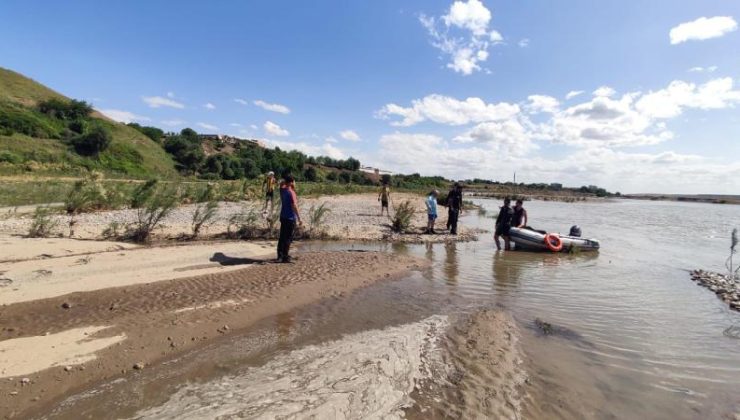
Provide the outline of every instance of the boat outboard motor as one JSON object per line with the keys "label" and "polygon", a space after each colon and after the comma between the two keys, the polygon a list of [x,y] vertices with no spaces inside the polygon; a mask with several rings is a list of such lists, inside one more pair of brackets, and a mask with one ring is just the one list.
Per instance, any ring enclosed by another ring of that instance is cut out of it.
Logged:
{"label": "boat outboard motor", "polygon": [[577,237],[581,237],[582,233],[581,228],[577,225],[573,225],[570,229],[569,236]]}

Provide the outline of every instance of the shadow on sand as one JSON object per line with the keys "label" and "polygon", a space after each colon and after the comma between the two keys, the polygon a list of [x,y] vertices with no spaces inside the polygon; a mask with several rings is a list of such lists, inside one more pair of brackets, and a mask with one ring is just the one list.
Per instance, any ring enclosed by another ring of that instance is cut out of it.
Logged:
{"label": "shadow on sand", "polygon": [[259,259],[236,257],[231,257],[224,254],[220,252],[215,252],[209,261],[218,263],[223,266],[244,265],[258,264],[262,264],[268,262],[267,260],[263,259]]}

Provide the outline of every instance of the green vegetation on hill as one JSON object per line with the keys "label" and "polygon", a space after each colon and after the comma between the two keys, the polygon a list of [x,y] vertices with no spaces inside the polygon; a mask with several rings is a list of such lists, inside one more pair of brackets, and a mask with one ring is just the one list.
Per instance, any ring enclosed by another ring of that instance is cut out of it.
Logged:
{"label": "green vegetation on hill", "polygon": [[82,175],[94,169],[113,176],[138,178],[157,177],[171,178],[177,176],[172,160],[157,143],[135,129],[109,120],[94,111],[90,105],[83,101],[71,100],[17,73],[0,68],[0,174],[19,174],[30,173],[44,175]]}

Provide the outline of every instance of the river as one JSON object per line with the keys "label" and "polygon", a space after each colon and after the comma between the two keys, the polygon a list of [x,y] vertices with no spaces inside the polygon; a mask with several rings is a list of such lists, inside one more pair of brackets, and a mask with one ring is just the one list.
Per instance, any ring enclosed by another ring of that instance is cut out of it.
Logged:
{"label": "river", "polygon": [[[69,418],[261,418],[314,416],[318,418],[483,417],[475,392],[462,396],[429,388],[424,396],[417,384],[449,378],[442,355],[451,325],[488,308],[510,313],[521,333],[517,344],[521,349],[521,367],[514,363],[498,373],[476,368],[480,355],[460,352],[456,356],[474,368],[461,374],[479,384],[515,380],[522,370],[527,378],[522,399],[499,407],[498,416],[533,418],[720,418],[740,412],[740,340],[723,334],[728,327],[740,324],[740,314],[730,311],[713,293],[692,283],[688,269],[722,270],[729,250],[731,228],[740,225],[740,206],[652,201],[619,200],[570,204],[538,201],[526,203],[531,225],[541,229],[566,232],[573,223],[582,226],[584,237],[600,239],[602,248],[599,254],[562,255],[496,251],[490,234],[483,234],[478,242],[425,245],[306,243],[302,250],[352,249],[407,253],[431,260],[431,267],[404,280],[381,282],[346,296],[336,297],[260,322],[250,332],[184,356],[134,379],[118,380],[66,400],[48,417]],[[462,219],[464,226],[491,229],[499,201],[476,200],[488,211],[467,213]],[[552,334],[542,334],[543,322],[552,326]]]}

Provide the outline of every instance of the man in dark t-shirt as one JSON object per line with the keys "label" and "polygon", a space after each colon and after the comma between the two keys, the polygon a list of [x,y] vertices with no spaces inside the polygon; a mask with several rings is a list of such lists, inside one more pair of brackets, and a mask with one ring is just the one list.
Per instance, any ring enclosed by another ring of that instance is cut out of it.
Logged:
{"label": "man in dark t-shirt", "polygon": [[447,198],[448,214],[448,220],[447,225],[451,235],[457,235],[457,228],[459,215],[462,213],[463,207],[462,188],[461,184],[456,182],[448,194]]}
{"label": "man in dark t-shirt", "polygon": [[283,182],[280,187],[281,201],[280,224],[280,233],[277,248],[277,261],[283,263],[291,263],[291,258],[289,254],[291,244],[296,226],[302,224],[297,202],[297,196],[295,190],[295,181],[292,175],[286,175]]}
{"label": "man in dark t-shirt", "polygon": [[509,231],[514,213],[512,208],[510,206],[510,200],[508,197],[504,199],[504,204],[501,208],[496,220],[496,226],[494,238],[498,250],[501,250],[499,238],[503,236],[505,244],[505,250],[510,250],[510,246]]}

